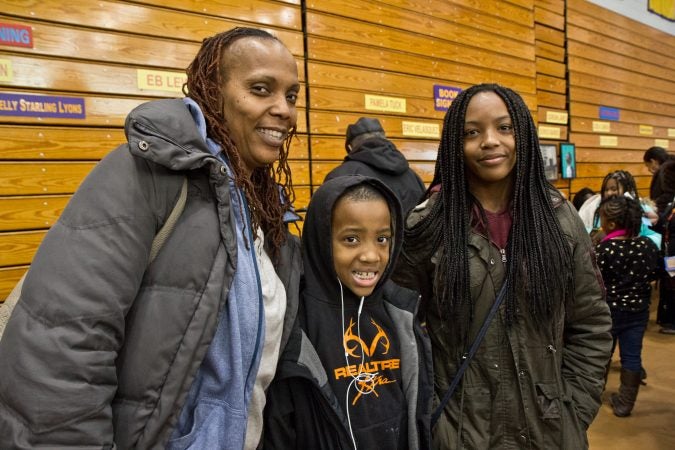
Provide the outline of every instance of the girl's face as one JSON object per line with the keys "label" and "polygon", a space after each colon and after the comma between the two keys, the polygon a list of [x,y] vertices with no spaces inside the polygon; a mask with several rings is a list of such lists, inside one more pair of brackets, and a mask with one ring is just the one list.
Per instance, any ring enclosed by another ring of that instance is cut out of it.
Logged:
{"label": "girl's face", "polygon": [[343,197],[335,205],[332,220],[332,251],[334,268],[340,281],[356,295],[360,297],[370,295],[385,271],[389,260],[392,233],[389,206],[384,199],[359,200]]}
{"label": "girl's face", "polygon": [[474,95],[469,102],[466,113],[464,127],[464,160],[469,184],[492,184],[510,180],[513,175],[513,170],[516,160],[515,140],[512,121],[505,103],[494,91],[483,91]]}
{"label": "girl's face", "polygon": [[250,173],[255,169],[275,162],[279,158],[280,150],[297,120],[296,102],[299,90],[297,67],[295,60],[286,47],[276,40],[247,37],[235,41],[224,53],[223,58],[226,80],[222,88],[223,102],[223,112],[231,138],[235,145],[245,168]]}
{"label": "girl's face", "polygon": [[622,185],[615,179],[609,179],[606,184],[605,189],[602,194],[602,198],[608,198],[609,196],[622,195],[624,194],[624,190]]}

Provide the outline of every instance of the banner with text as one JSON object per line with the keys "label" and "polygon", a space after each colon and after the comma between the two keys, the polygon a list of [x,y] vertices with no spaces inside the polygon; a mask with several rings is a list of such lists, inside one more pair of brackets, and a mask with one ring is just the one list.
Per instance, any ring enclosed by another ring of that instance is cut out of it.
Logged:
{"label": "banner with text", "polygon": [[0,93],[0,116],[48,117],[53,118],[61,118],[82,119],[86,118],[85,103],[84,98],[19,94]]}

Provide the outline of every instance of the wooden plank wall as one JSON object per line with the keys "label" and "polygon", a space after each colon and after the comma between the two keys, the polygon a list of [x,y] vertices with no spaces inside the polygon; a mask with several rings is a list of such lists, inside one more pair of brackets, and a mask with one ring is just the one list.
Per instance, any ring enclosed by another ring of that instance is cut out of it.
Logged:
{"label": "wooden plank wall", "polygon": [[[571,191],[576,192],[586,185],[598,191],[603,177],[612,170],[621,169],[630,171],[635,178],[641,196],[648,196],[651,175],[643,165],[643,153],[648,148],[656,144],[675,152],[675,48],[675,37],[583,0],[567,0],[567,32],[570,108],[570,139],[577,144],[577,178],[571,181]],[[602,120],[599,114],[599,106],[618,109],[619,120]]]}
{"label": "wooden plank wall", "polygon": [[[46,230],[54,223],[72,193],[98,160],[123,140],[123,119],[133,107],[151,98],[178,97],[180,93],[138,88],[138,69],[181,73],[196,53],[202,38],[241,24],[264,27],[278,36],[295,54],[305,88],[299,99],[299,136],[291,151],[297,208],[306,206],[311,192],[343,158],[345,127],[362,116],[376,116],[425,182],[431,182],[444,112],[434,108],[434,85],[462,88],[481,82],[497,82],[513,88],[523,96],[541,127],[557,128],[559,136],[541,139],[545,143],[575,142],[577,146],[577,179],[556,181],[556,186],[570,196],[586,185],[598,190],[602,177],[610,170],[627,167],[637,178],[642,194],[646,194],[650,176],[642,164],[642,152],[653,144],[667,145],[675,136],[675,38],[582,0],[512,0],[493,2],[465,0],[315,0],[253,0],[246,2],[186,0],[3,0],[0,23],[19,24],[32,28],[34,48],[0,46],[0,93],[48,95],[83,98],[87,112],[84,119],[14,117],[0,115],[0,300],[27,267]],[[620,109],[620,119],[607,124],[597,123],[599,105]]]}
{"label": "wooden plank wall", "polygon": [[557,0],[535,0],[534,5],[535,35],[535,46],[537,77],[536,81],[538,110],[537,111],[538,127],[541,144],[551,144],[556,146],[558,158],[557,179],[552,183],[566,195],[569,195],[570,180],[561,178],[559,155],[559,143],[568,140],[568,107],[566,73],[565,22],[565,5],[563,1]]}
{"label": "wooden plank wall", "polygon": [[[304,84],[304,51],[300,0],[250,0],[246,2],[209,2],[207,6],[198,0],[93,1],[85,0],[3,0],[0,12],[0,23],[24,25],[32,29],[34,48],[0,46],[0,64],[6,71],[0,81],[0,93],[62,96],[85,99],[86,119],[0,116],[0,300],[4,300],[9,291],[26,269],[46,231],[55,221],[73,192],[98,160],[124,140],[122,128],[125,116],[132,108],[148,99],[182,97],[181,93],[140,89],[137,80],[137,69],[182,73],[196,53],[203,38],[239,25],[263,27],[280,38],[297,58],[301,80]],[[301,94],[299,102],[299,138],[293,147],[292,165],[299,201],[307,203],[309,197],[305,97]]]}
{"label": "wooden plank wall", "polygon": [[[514,88],[522,94],[534,112],[537,106],[533,8],[532,0],[501,2],[481,2],[461,0],[346,0],[338,2],[331,0],[313,0],[307,3],[307,77],[310,90],[308,98],[312,187],[320,185],[327,173],[342,161],[345,154],[344,139],[347,126],[363,115],[380,119],[387,134],[405,155],[426,183],[432,180],[440,130],[445,112],[434,108],[434,85],[462,88],[482,82],[497,82]],[[393,112],[393,105],[400,107],[405,101],[405,107]]]}

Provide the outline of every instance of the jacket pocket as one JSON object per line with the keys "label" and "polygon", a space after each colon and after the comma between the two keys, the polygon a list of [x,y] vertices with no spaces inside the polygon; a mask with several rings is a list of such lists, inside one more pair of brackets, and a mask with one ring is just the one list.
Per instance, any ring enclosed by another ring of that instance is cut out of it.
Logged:
{"label": "jacket pocket", "polygon": [[563,436],[564,433],[563,428],[562,411],[563,405],[557,384],[553,383],[536,383],[535,386],[538,417],[530,419],[531,423],[536,424],[537,434],[537,440],[542,443],[537,448],[547,449],[562,448]]}
{"label": "jacket pocket", "polygon": [[561,418],[561,407],[559,395],[556,385],[547,383],[536,383],[537,400],[540,417],[543,420],[555,419],[560,420]]}
{"label": "jacket pocket", "polygon": [[214,400],[208,400],[202,398],[196,406],[193,413],[192,420],[186,424],[189,425],[187,430],[174,429],[173,434],[166,447],[167,450],[182,450],[188,448],[208,449],[221,447],[226,442],[228,448],[243,448],[244,446],[247,418],[245,413],[237,409],[232,408],[225,402]]}

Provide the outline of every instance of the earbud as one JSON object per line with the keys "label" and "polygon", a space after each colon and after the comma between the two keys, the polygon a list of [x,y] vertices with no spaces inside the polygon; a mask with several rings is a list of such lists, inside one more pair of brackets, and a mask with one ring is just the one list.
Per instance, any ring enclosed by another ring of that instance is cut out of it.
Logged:
{"label": "earbud", "polygon": [[[352,379],[347,388],[345,399],[345,410],[348,422],[350,436],[355,450],[357,450],[357,447],[351,423],[349,408],[349,392],[352,386],[355,386],[357,391],[362,395],[369,395],[373,390],[368,391],[361,389],[361,383],[367,384],[373,382],[378,373],[362,372],[365,364],[365,353],[362,348],[361,355],[361,362],[359,365],[357,375],[350,375]],[[345,330],[344,307],[344,296],[342,283],[338,277],[338,283],[340,288],[341,304],[341,313],[342,335],[344,340]],[[366,296],[362,296],[360,302],[357,315],[357,336],[360,341],[360,317]],[[347,367],[349,367],[348,353],[346,347],[344,354]]]}

